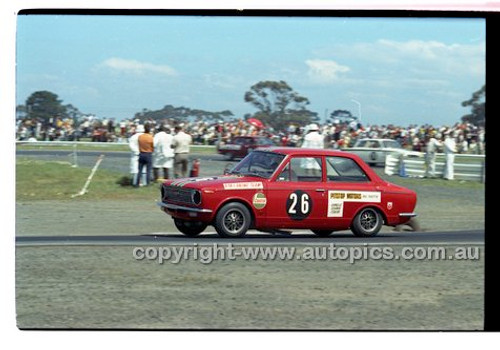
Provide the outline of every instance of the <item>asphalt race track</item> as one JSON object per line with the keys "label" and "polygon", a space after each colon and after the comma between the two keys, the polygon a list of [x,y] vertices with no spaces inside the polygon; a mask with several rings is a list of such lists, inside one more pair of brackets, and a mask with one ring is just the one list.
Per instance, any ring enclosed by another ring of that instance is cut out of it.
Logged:
{"label": "asphalt race track", "polygon": [[187,237],[177,232],[160,232],[143,235],[85,236],[24,236],[16,237],[16,246],[23,246],[89,245],[178,245],[186,244],[191,245],[196,244],[200,245],[213,244],[260,245],[303,245],[328,244],[332,243],[346,245],[458,245],[465,244],[484,245],[484,230],[449,232],[416,232],[382,233],[373,238],[367,239],[358,238],[349,233],[334,233],[329,238],[318,237],[305,231],[297,231],[291,235],[278,234],[273,235],[251,230],[244,238],[231,239],[221,238],[213,231],[208,231],[195,238]]}

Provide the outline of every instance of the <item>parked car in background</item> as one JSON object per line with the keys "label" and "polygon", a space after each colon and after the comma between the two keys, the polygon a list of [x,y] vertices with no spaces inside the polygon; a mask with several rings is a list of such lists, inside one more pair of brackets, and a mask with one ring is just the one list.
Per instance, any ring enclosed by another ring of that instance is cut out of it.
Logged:
{"label": "parked car in background", "polygon": [[413,158],[422,157],[421,153],[405,149],[396,140],[390,139],[373,139],[365,138],[357,141],[352,148],[347,148],[342,151],[344,151],[358,155],[364,161],[370,165],[385,165],[385,159],[388,154],[404,155],[407,157]]}
{"label": "parked car in background", "polygon": [[209,225],[213,225],[221,237],[243,237],[250,228],[271,233],[291,233],[282,230],[291,229],[309,229],[318,236],[325,237],[336,231],[350,229],[356,236],[365,237],[375,236],[383,225],[395,226],[405,224],[413,217],[417,199],[416,192],[384,181],[364,162],[356,155],[333,150],[280,147],[258,150],[251,153],[226,174],[221,176],[167,180],[161,185],[161,200],[158,204],[164,212],[172,217],[178,230],[188,236],[197,236]]}
{"label": "parked car in background", "polygon": [[219,154],[225,155],[228,159],[239,158],[243,158],[249,153],[256,149],[266,147],[275,146],[272,140],[266,137],[260,136],[239,136],[234,138],[230,141],[226,143],[221,143],[217,146],[217,150]]}

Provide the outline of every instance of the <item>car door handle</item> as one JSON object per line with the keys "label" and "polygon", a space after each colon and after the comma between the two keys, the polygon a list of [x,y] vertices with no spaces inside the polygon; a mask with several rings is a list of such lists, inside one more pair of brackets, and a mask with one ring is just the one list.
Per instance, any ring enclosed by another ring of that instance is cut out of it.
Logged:
{"label": "car door handle", "polygon": [[319,192],[324,192],[327,190],[323,189],[317,189],[314,191]]}

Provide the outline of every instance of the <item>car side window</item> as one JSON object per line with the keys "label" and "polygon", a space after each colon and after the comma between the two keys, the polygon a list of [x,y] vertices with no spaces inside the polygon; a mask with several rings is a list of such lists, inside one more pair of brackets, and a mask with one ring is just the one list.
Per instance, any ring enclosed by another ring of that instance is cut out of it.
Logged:
{"label": "car side window", "polygon": [[321,157],[293,157],[289,162],[282,171],[276,180],[279,181],[304,182],[322,182],[322,165]]}
{"label": "car side window", "polygon": [[402,148],[400,144],[396,141],[384,141],[384,147],[387,148],[398,148],[398,149]]}
{"label": "car side window", "polygon": [[326,161],[327,181],[348,182],[365,182],[370,181],[367,175],[361,168],[353,159],[341,157],[326,157]]}

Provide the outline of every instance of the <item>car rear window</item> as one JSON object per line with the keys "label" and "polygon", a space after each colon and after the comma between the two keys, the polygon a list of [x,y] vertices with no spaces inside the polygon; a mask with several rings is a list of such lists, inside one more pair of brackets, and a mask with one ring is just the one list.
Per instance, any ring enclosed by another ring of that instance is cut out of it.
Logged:
{"label": "car rear window", "polygon": [[253,140],[250,138],[237,138],[234,140],[234,144],[244,145],[248,145],[252,143]]}
{"label": "car rear window", "polygon": [[367,175],[361,168],[353,159],[342,157],[326,157],[327,177],[327,181],[354,182],[365,182],[370,181]]}

